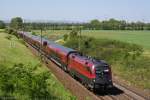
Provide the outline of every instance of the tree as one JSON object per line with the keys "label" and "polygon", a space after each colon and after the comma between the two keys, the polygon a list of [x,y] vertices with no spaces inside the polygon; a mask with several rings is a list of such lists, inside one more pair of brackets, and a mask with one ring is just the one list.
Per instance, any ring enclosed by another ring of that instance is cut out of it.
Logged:
{"label": "tree", "polygon": [[146,26],[146,30],[150,30],[150,24],[149,22]]}
{"label": "tree", "polygon": [[111,30],[115,30],[119,29],[120,22],[118,20],[111,18],[110,20],[109,18],[108,24]]}
{"label": "tree", "polygon": [[121,20],[123,21],[120,21],[119,30],[125,30],[126,26],[126,24],[127,24],[125,20]]}
{"label": "tree", "polygon": [[11,19],[10,27],[17,30],[21,29],[23,25],[23,21],[21,17],[16,17]]}
{"label": "tree", "polygon": [[92,29],[100,29],[101,27],[100,26],[101,24],[99,20],[95,19],[90,22]]}
{"label": "tree", "polygon": [[138,21],[137,23],[136,21],[137,30],[143,30],[144,29],[144,25],[146,25],[142,22]]}
{"label": "tree", "polygon": [[5,23],[4,22],[0,20],[0,29],[4,29],[5,27]]}
{"label": "tree", "polygon": [[78,36],[78,32],[79,34],[78,30],[74,29],[70,32],[70,35],[69,33],[70,38],[77,38]]}

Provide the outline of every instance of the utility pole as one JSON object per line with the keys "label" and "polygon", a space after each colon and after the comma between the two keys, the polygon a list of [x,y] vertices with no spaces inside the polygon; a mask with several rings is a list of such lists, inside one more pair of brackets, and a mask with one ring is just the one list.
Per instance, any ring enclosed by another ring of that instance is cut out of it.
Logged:
{"label": "utility pole", "polygon": [[[22,30],[22,34],[24,35],[20,35],[19,39],[20,37],[23,38],[24,41],[26,41],[24,37],[25,31],[25,20],[23,18]],[[26,46],[26,43],[25,44]]]}
{"label": "utility pole", "polygon": [[79,44],[78,42],[79,48],[78,48],[80,52],[81,48],[81,29],[82,29],[80,25],[79,28]]}
{"label": "utility pole", "polygon": [[42,61],[42,43],[43,45],[42,41],[42,37],[43,27],[41,27],[41,31],[40,35],[41,39],[39,40],[41,40],[40,51],[39,49],[41,61]]}
{"label": "utility pole", "polygon": [[[23,20],[22,30],[23,34],[24,34],[24,29],[25,31],[24,27],[25,29],[25,20]],[[25,38],[23,37],[22,37],[23,39]],[[24,36],[24,35],[23,35],[23,36]]]}

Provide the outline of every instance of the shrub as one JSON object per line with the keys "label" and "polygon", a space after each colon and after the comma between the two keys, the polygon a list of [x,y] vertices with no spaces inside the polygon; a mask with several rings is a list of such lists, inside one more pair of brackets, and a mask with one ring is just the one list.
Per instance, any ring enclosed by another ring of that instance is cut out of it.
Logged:
{"label": "shrub", "polygon": [[6,34],[7,33],[15,36],[19,39],[19,37],[16,30],[10,28],[6,28],[8,29],[5,29]]}
{"label": "shrub", "polygon": [[[113,60],[123,60],[121,59],[126,60],[128,58],[132,58],[133,60],[135,59],[142,54],[143,50],[142,47],[138,46],[138,45],[126,43],[114,40],[98,40],[93,38],[89,38],[84,36],[82,36],[80,42],[81,40],[80,45],[80,49],[81,47],[80,52],[81,52],[88,55],[95,57],[101,58],[102,59],[111,60],[115,59]],[[78,49],[79,43],[79,38],[74,38],[67,40],[67,41],[64,45],[74,49]],[[96,53],[93,53],[94,52]]]}
{"label": "shrub", "polygon": [[12,36],[11,35],[7,35],[5,38],[9,40],[13,39],[12,38]]}
{"label": "shrub", "polygon": [[[31,99],[41,99],[56,98],[48,91],[47,86],[48,88],[47,80],[51,78],[51,74],[48,72],[34,73],[35,69],[36,68],[28,67],[26,66],[21,63],[17,64],[16,64],[12,67],[8,68],[4,66],[1,66],[0,69],[0,90],[3,92],[1,96],[13,96],[13,94],[19,94],[27,97]],[[14,98],[18,98],[20,97],[16,97]]]}
{"label": "shrub", "polygon": [[68,34],[65,34],[63,37],[65,42],[68,38]]}
{"label": "shrub", "polygon": [[31,34],[37,36],[36,32],[31,32]]}
{"label": "shrub", "polygon": [[13,33],[13,29],[7,28],[5,30],[6,33],[11,34]]}

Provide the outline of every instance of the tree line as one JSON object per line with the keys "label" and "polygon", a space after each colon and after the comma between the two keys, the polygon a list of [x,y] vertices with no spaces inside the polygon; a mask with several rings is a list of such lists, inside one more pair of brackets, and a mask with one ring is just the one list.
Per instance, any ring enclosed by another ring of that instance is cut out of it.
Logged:
{"label": "tree line", "polygon": [[87,27],[89,27],[87,28],[94,30],[92,29],[97,30],[150,30],[150,23],[146,23],[138,21],[136,22],[128,22],[124,20],[117,20],[112,18],[112,19],[102,21],[96,20],[98,19],[93,20],[89,23]]}
{"label": "tree line", "polygon": [[42,28],[44,28],[48,30],[72,30],[74,28],[78,28],[84,30],[150,30],[150,23],[146,23],[138,21],[136,22],[128,22],[124,20],[117,20],[112,18],[108,20],[106,20],[100,21],[96,19],[89,21],[91,22],[83,23],[67,23],[63,22],[65,23],[60,22],[62,23],[56,22],[58,23],[50,22],[45,22],[47,23],[41,22],[23,22],[23,19],[20,17],[16,17],[11,19],[10,23],[7,24],[2,21],[0,21],[0,29],[2,29],[6,27],[7,26],[8,26],[14,29],[20,29],[28,31],[34,30],[38,30]]}
{"label": "tree line", "polygon": [[109,19],[109,20],[100,21],[96,19],[94,19],[89,22],[85,23],[53,23],[49,22],[45,23],[40,23],[36,22],[30,23],[25,23],[25,29],[34,29],[34,30],[42,28],[40,27],[45,27],[46,29],[53,30],[72,30],[73,28],[77,28],[77,27],[83,30],[150,30],[150,23],[146,23],[138,21],[139,22],[128,22],[124,20]]}

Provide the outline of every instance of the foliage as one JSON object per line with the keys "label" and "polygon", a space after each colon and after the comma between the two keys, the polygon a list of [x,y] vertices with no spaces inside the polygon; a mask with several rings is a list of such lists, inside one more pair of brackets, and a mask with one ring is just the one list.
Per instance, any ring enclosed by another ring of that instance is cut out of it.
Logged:
{"label": "foliage", "polygon": [[37,34],[35,32],[31,32],[31,34],[37,36]]}
{"label": "foliage", "polygon": [[14,17],[16,18],[12,18],[10,23],[10,27],[13,29],[17,30],[22,29],[23,25],[23,21],[21,17]]}
{"label": "foliage", "polygon": [[71,39],[74,39],[78,37],[78,30],[75,29],[71,31],[69,35],[70,40]]}
{"label": "foliage", "polygon": [[[82,36],[81,39],[81,44],[80,42],[81,48],[80,52],[84,53],[85,54],[90,54],[90,55],[95,57],[98,58],[105,59],[111,62],[111,60],[115,59],[113,57],[113,55],[116,59],[120,60],[118,59],[124,59],[125,61],[126,57],[130,57],[134,59],[135,59],[142,54],[143,50],[142,47],[139,46],[135,44],[130,44],[114,40],[97,40],[93,38],[89,38],[85,36]],[[73,39],[68,40],[65,44],[65,46],[67,46],[74,49],[78,49],[79,44],[78,41],[79,43],[79,38],[74,38],[76,39],[71,40]],[[96,52],[99,51],[101,52]],[[112,56],[109,56],[110,55]],[[123,56],[120,56],[121,55]]]}
{"label": "foliage", "polygon": [[[9,36],[13,35],[17,37],[18,39],[19,37],[16,30],[15,30],[11,28],[7,28],[6,27],[5,32],[9,34]],[[8,36],[7,39],[10,39]]]}
{"label": "foliage", "polygon": [[0,20],[0,29],[4,29],[6,26],[4,22]]}
{"label": "foliage", "polygon": [[6,39],[11,40],[12,38],[12,36],[10,35],[8,35],[4,38],[8,38]]}
{"label": "foliage", "polygon": [[96,29],[100,29],[100,25],[101,25],[100,21],[96,19],[92,20],[91,19],[90,25],[91,23],[91,28]]}
{"label": "foliage", "polygon": [[66,41],[68,38],[68,34],[64,34],[63,39],[64,37],[64,41]]}
{"label": "foliage", "polygon": [[12,67],[8,68],[5,66],[0,67],[1,71],[0,69],[0,88],[3,93],[4,96],[10,94],[10,95],[15,94],[25,95],[32,99],[39,98],[43,98],[41,99],[48,98],[54,98],[50,95],[52,94],[47,90],[48,85],[47,84],[47,80],[50,79],[51,76],[50,73],[46,72],[40,73],[37,74],[33,73],[35,69],[24,66],[22,63],[18,63],[20,64],[16,64]]}

